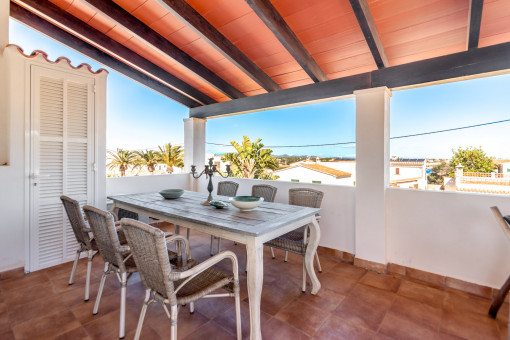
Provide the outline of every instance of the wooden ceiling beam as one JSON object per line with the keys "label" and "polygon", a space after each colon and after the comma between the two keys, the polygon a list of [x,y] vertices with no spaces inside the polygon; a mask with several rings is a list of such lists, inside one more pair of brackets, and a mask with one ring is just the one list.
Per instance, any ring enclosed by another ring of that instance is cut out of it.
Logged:
{"label": "wooden ceiling beam", "polygon": [[451,80],[495,72],[510,72],[510,42],[509,42],[438,57],[410,63],[376,70],[356,75],[283,90],[279,92],[264,94],[190,109],[190,118],[212,118],[221,116],[265,110],[294,105],[300,105],[311,102],[336,98],[353,94],[357,90],[386,86],[391,89],[402,87],[421,85],[434,82]]}
{"label": "wooden ceiling beam", "polygon": [[470,50],[478,47],[480,33],[481,23],[483,8],[484,0],[470,0],[469,3],[468,31],[467,45],[467,49]]}
{"label": "wooden ceiling beam", "polygon": [[38,0],[13,0],[18,4],[44,19],[49,21],[76,36],[115,57],[123,61],[131,66],[165,84],[177,91],[180,92],[198,102],[204,104],[211,104],[216,102],[215,100],[158,66],[146,59],[99,31],[83,22],[64,10],[48,1]]}
{"label": "wooden ceiling beam", "polygon": [[298,38],[269,0],[245,0],[246,2],[264,23],[273,33],[281,43],[299,64],[314,82],[327,81],[327,77],[313,58],[302,44]]}
{"label": "wooden ceiling beam", "polygon": [[43,19],[15,3],[10,2],[10,16],[16,20],[33,29],[80,53],[120,73],[145,86],[183,105],[191,108],[201,106],[201,104],[161,83],[142,72],[138,71],[115,58],[78,38],[62,29]]}
{"label": "wooden ceiling beam", "polygon": [[204,18],[184,0],[156,0],[163,6],[173,15],[207,42],[223,55],[263,88],[269,92],[281,90],[280,86],[231,42]]}
{"label": "wooden ceiling beam", "polygon": [[367,0],[349,0],[360,27],[376,64],[379,69],[390,66],[384,51],[384,48],[379,35],[373,18],[368,5]]}
{"label": "wooden ceiling beam", "polygon": [[173,44],[165,38],[111,0],[85,0],[93,9],[114,21],[118,26],[122,27],[136,37],[176,62],[196,75],[222,93],[232,99],[245,97],[245,95],[199,62]]}

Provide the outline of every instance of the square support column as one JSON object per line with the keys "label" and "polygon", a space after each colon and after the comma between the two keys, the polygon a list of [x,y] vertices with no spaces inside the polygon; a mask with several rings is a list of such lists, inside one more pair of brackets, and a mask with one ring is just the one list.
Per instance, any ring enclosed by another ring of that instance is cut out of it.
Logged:
{"label": "square support column", "polygon": [[9,149],[10,144],[9,139],[10,134],[9,127],[9,102],[7,71],[8,70],[7,63],[7,59],[4,55],[5,46],[9,43],[9,25],[10,1],[0,1],[0,166],[6,165],[10,164]]}
{"label": "square support column", "polygon": [[371,89],[355,91],[356,103],[356,162],[355,249],[356,259],[361,266],[371,267],[370,262],[386,264],[386,234],[385,211],[385,195],[389,180],[389,133],[390,103],[391,91],[386,87],[380,87]]}
{"label": "square support column", "polygon": [[[206,124],[206,119],[192,118],[184,119],[184,172],[191,172],[191,165],[197,165],[197,171],[202,171],[205,162]],[[197,189],[197,185],[196,181],[190,177],[188,189],[196,191]]]}

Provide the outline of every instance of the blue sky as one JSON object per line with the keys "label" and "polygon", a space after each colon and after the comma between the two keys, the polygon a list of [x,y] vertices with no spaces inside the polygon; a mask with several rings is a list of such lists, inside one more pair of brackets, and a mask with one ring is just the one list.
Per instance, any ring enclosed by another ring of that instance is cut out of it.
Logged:
{"label": "blue sky", "polygon": [[[391,101],[391,137],[465,126],[501,120],[510,118],[510,75],[497,76],[398,91],[394,91]],[[355,102],[353,98],[213,119],[207,121],[207,142],[227,144],[232,140],[240,141],[243,135],[247,135],[252,139],[261,138],[266,146],[299,145],[351,142],[355,140]],[[188,109],[109,69],[107,97],[107,148],[141,149],[150,148],[169,142],[178,145],[183,144],[183,119],[188,116]],[[491,156],[498,158],[510,158],[510,122],[499,124],[445,133],[394,140],[391,143],[391,154],[402,157],[450,157],[452,148],[473,146],[482,148]],[[95,69],[103,66],[12,20],[10,27],[10,42],[19,45],[29,54],[36,49],[44,50],[52,61],[62,55],[68,57],[74,66],[86,61]],[[355,145],[285,148],[273,148],[275,154],[335,156],[354,157]],[[229,152],[233,148],[207,145],[207,151],[218,153]]]}

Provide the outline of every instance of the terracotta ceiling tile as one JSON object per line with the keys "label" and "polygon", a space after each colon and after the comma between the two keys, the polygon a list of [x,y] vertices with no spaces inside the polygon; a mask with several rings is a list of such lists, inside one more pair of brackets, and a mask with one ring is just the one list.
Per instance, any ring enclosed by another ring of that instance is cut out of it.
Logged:
{"label": "terracotta ceiling tile", "polygon": [[271,78],[273,79],[273,80],[279,84],[279,85],[297,81],[304,80],[310,80],[310,82],[313,82],[309,77],[304,70],[297,70],[299,71],[295,71],[288,73],[279,75]]}
{"label": "terracotta ceiling tile", "polygon": [[372,14],[374,18],[377,17],[379,21],[390,18],[406,12],[416,10],[424,6],[431,5],[440,5],[439,3],[445,0],[421,0],[417,1],[401,0],[368,0],[369,7]]}
{"label": "terracotta ceiling tile", "polygon": [[186,45],[187,45],[198,39],[200,39],[201,38],[195,34],[192,30],[185,26],[182,27],[182,28],[166,36],[165,38],[172,42],[174,44],[178,46],[182,49],[186,49]]}
{"label": "terracotta ceiling tile", "polygon": [[149,26],[156,22],[168,13],[168,11],[158,3],[154,0],[149,0],[140,6],[132,12],[132,14],[147,25]]}
{"label": "terracotta ceiling tile", "polygon": [[284,17],[291,15],[297,12],[303,11],[310,7],[312,3],[310,0],[271,0],[272,5],[276,8],[281,16]]}
{"label": "terracotta ceiling tile", "polygon": [[375,63],[372,54],[369,52],[358,55],[352,56],[345,59],[339,60],[329,63],[321,64],[321,69],[327,74],[331,74],[342,71],[350,69],[362,67],[375,65]]}
{"label": "terracotta ceiling tile", "polygon": [[254,90],[252,91],[245,92],[243,93],[247,96],[253,96],[261,94],[263,94],[267,93],[267,91],[261,88],[261,89]]}
{"label": "terracotta ceiling tile", "polygon": [[51,0],[49,1],[61,8],[65,10],[72,4],[73,0]]}
{"label": "terracotta ceiling tile", "polygon": [[208,1],[198,0],[186,0],[186,2],[198,12],[202,14],[203,15],[216,8],[226,1],[227,0],[218,0],[214,1],[210,0]]}
{"label": "terracotta ceiling tile", "polygon": [[197,10],[207,21],[215,27],[218,28],[251,12],[250,7],[242,0],[227,0],[223,1],[210,1],[217,5],[211,10],[207,12]]}
{"label": "terracotta ceiling tile", "polygon": [[314,82],[310,79],[302,79],[300,80],[292,81],[285,83],[283,83],[279,84],[282,89],[286,89],[291,88],[302,86],[311,84]]}
{"label": "terracotta ceiling tile", "polygon": [[153,23],[150,27],[162,36],[165,37],[174,32],[184,27],[185,25],[170,14],[166,14],[165,16]]}
{"label": "terracotta ceiling tile", "polygon": [[102,32],[102,33],[106,33],[112,29],[114,26],[115,28],[115,23],[112,21],[97,13],[96,15],[89,20],[88,24],[93,27]]}
{"label": "terracotta ceiling tile", "polygon": [[510,41],[509,39],[510,33],[510,1],[504,0],[495,0],[493,1],[485,1],[482,16],[480,35],[479,47],[487,46]]}
{"label": "terracotta ceiling tile", "polygon": [[464,51],[466,47],[465,43],[462,44],[452,45],[432,50],[430,50],[415,54],[411,55],[407,55],[402,57],[397,58],[393,58],[390,62],[390,66],[404,64],[411,62],[432,58],[440,56],[459,52]]}
{"label": "terracotta ceiling tile", "polygon": [[306,44],[317,40],[322,39],[335,34],[353,29],[357,29],[358,24],[356,19],[353,14],[347,14],[340,16],[336,16],[329,20],[324,21],[320,24],[309,28],[304,29],[297,34],[300,41],[304,44]]}
{"label": "terracotta ceiling tile", "polygon": [[282,64],[288,62],[293,62],[297,65],[296,67],[300,68],[299,64],[292,58],[289,58],[289,53],[286,51],[282,51],[282,52],[262,57],[254,60],[254,61],[260,68],[265,69],[273,66]]}
{"label": "terracotta ceiling tile", "polygon": [[331,17],[333,12],[335,17],[351,13],[354,16],[352,9],[350,6],[349,2],[339,1],[322,1],[317,5],[314,1],[314,6],[309,8],[306,10],[284,17],[284,18],[287,23],[295,32],[299,32],[305,28],[309,28],[320,24]]}
{"label": "terracotta ceiling tile", "polygon": [[118,42],[122,44],[123,44],[127,41],[132,38],[132,35],[124,30],[123,28],[119,26],[115,26],[109,31],[105,34],[107,35]]}
{"label": "terracotta ceiling tile", "polygon": [[232,43],[236,44],[236,42],[254,32],[258,34],[262,40],[267,40],[276,39],[271,31],[266,27],[258,16],[253,12],[251,12],[229,23],[218,28],[219,31],[229,39]]}
{"label": "terracotta ceiling tile", "polygon": [[84,22],[87,22],[97,13],[86,5],[83,4],[77,1],[75,1],[67,8],[67,12],[71,14]]}
{"label": "terracotta ceiling tile", "polygon": [[130,13],[137,9],[139,7],[143,4],[149,0],[112,0],[116,3]]}
{"label": "terracotta ceiling tile", "polygon": [[264,70],[270,77],[274,77],[280,75],[297,71],[301,68],[300,67],[295,61],[290,61],[285,63],[266,68]]}
{"label": "terracotta ceiling tile", "polygon": [[365,66],[357,68],[349,69],[334,73],[330,74],[326,74],[329,79],[336,79],[346,77],[363,73],[372,71],[377,69],[377,67],[374,62],[373,66]]}
{"label": "terracotta ceiling tile", "polygon": [[315,54],[314,53],[313,57],[319,65],[321,65],[348,58],[357,55],[365,53],[371,53],[365,41],[361,41],[345,46],[343,46]]}
{"label": "terracotta ceiling tile", "polygon": [[366,42],[364,37],[361,31],[357,29],[351,29],[353,30],[346,31],[318,40],[312,42],[305,45],[310,54],[314,55],[323,52],[327,51],[343,46],[346,48],[352,44],[364,41]]}

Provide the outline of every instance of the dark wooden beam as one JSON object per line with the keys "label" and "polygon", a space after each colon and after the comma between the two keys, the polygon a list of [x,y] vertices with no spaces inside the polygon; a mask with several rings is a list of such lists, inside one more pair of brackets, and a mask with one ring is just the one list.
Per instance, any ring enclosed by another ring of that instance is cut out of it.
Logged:
{"label": "dark wooden beam", "polygon": [[210,118],[218,116],[263,110],[338,97],[352,94],[355,90],[359,90],[384,86],[391,88],[420,85],[432,82],[441,81],[499,71],[510,71],[510,42],[453,54],[396,66],[381,69],[357,75],[284,90],[274,93],[264,94],[190,109],[190,117],[203,118]]}
{"label": "dark wooden beam", "polygon": [[382,43],[375,25],[375,23],[366,0],[349,0],[352,8],[357,19],[360,27],[378,68],[389,67],[389,64],[386,56],[384,50]]}
{"label": "dark wooden beam", "polygon": [[84,55],[118,72],[151,89],[179,103],[188,107],[194,107],[201,106],[201,104],[161,83],[141,72],[136,70],[115,58],[45,20],[41,18],[17,4],[10,2],[10,16],[14,19]]}
{"label": "dark wooden beam", "polygon": [[161,4],[182,22],[213,46],[229,60],[233,63],[268,92],[280,90],[280,86],[232,43],[184,0],[158,0]]}
{"label": "dark wooden beam", "polygon": [[206,104],[216,103],[216,101],[165,70],[146,59],[99,31],[81,21],[69,13],[48,1],[44,0],[14,0],[18,4],[44,19],[49,21],[56,25],[90,43],[98,48],[136,68],[161,82],[201,103]]}
{"label": "dark wooden beam", "polygon": [[323,81],[329,80],[319,66],[305,48],[292,30],[274,7],[269,0],[245,0],[246,2],[289,52],[314,82]]}
{"label": "dark wooden beam", "polygon": [[169,57],[182,66],[186,68],[225,95],[232,99],[246,97],[243,93],[214,73],[152,29],[111,0],[85,0],[90,4],[92,8],[113,20],[118,25],[123,27],[137,37]]}
{"label": "dark wooden beam", "polygon": [[484,0],[469,0],[469,17],[468,30],[467,49],[470,50],[478,47],[480,31],[482,15]]}

